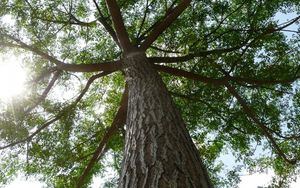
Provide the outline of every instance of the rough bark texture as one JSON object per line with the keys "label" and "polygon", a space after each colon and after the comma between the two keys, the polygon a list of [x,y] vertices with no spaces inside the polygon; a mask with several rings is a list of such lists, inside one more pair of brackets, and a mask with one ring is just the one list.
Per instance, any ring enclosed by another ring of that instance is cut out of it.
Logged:
{"label": "rough bark texture", "polygon": [[126,129],[126,143],[121,175],[119,183],[119,188],[163,188],[167,187],[174,188],[212,188],[206,169],[201,160],[198,152],[191,139],[179,112],[177,111],[165,86],[157,72],[153,69],[152,64],[148,62],[144,53],[135,52],[128,55],[124,59],[125,73],[128,86],[129,96]]}

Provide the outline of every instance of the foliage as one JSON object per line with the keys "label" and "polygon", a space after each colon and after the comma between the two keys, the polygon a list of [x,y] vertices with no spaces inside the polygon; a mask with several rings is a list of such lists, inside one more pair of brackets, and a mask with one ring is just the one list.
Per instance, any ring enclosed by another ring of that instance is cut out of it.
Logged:
{"label": "foliage", "polygon": [[[299,85],[300,35],[299,22],[300,4],[299,0],[259,0],[255,1],[239,0],[204,0],[191,2],[189,7],[162,33],[146,52],[148,57],[158,58],[158,64],[189,72],[191,76],[185,76],[179,72],[175,74],[158,69],[174,100],[185,120],[191,135],[201,154],[217,187],[234,187],[239,181],[238,175],[244,170],[251,171],[273,169],[275,173],[273,185],[287,186],[296,176],[299,171],[300,141],[300,99]],[[5,183],[20,171],[28,175],[36,175],[50,187],[74,187],[97,147],[113,121],[121,99],[121,94],[125,86],[122,70],[96,80],[81,98],[77,98],[84,89],[84,85],[94,73],[83,71],[64,70],[55,60],[71,65],[99,64],[121,59],[122,51],[103,22],[112,27],[111,17],[104,1],[98,2],[97,6],[91,1],[71,0],[67,1],[57,0],[50,1],[34,0],[1,0],[0,5],[0,40],[1,54],[12,48],[24,57],[24,64],[29,70],[28,85],[30,91],[10,105],[2,105],[0,112],[0,147],[21,140],[25,141],[14,146],[1,150],[0,175],[0,182]],[[117,0],[130,38],[138,46],[144,41],[158,22],[163,20],[170,8],[180,4],[180,0]],[[119,172],[124,141],[124,128],[120,129],[107,143],[106,150],[115,156],[112,165]],[[108,162],[101,159],[92,169],[85,181],[87,187],[93,176],[104,170]],[[227,169],[220,160],[226,154],[233,155],[238,165]],[[55,117],[59,118],[30,139],[25,139],[41,126]],[[291,14],[289,21],[276,20],[284,14]],[[118,180],[114,179],[106,183],[107,187],[113,187]],[[270,140],[264,129],[269,133],[281,151]],[[43,94],[48,86],[50,90],[43,99]],[[175,57],[192,57],[176,61]],[[52,79],[54,83],[54,87],[49,87]],[[288,159],[297,159],[292,162]]]}

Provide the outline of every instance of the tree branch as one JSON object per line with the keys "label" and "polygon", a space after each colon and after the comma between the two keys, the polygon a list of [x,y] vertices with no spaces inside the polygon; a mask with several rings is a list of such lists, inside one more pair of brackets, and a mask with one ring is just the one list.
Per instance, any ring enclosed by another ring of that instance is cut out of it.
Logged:
{"label": "tree branch", "polygon": [[161,57],[163,58],[153,57],[155,58],[154,60],[158,62],[161,62],[166,61],[167,63],[171,63],[187,61],[192,59],[196,57],[204,57],[208,55],[212,55],[215,54],[219,55],[237,50],[243,47],[245,47],[246,48],[242,50],[244,54],[248,48],[255,42],[260,39],[269,34],[284,30],[284,29],[298,21],[300,19],[300,15],[286,22],[281,24],[280,26],[276,28],[270,27],[262,28],[258,30],[246,30],[252,33],[259,32],[263,32],[257,36],[250,41],[250,37],[249,37],[241,44],[234,47],[218,49],[197,52],[180,57]]}
{"label": "tree branch", "polygon": [[227,126],[230,126],[231,127],[239,132],[244,133],[242,134],[247,134],[247,132],[237,127],[232,124],[230,124],[228,125],[228,121],[223,115],[224,112],[221,112],[220,109],[217,109],[211,105],[211,104],[204,100],[197,98],[194,97],[189,95],[186,95],[174,92],[168,92],[172,95],[176,97],[179,97],[183,99],[188,100],[195,102],[199,102],[203,104],[209,108],[210,110],[211,111],[225,122],[226,122]]}
{"label": "tree branch", "polygon": [[[299,79],[300,77],[296,76],[291,78],[283,79],[267,79],[269,78],[264,79],[246,78],[235,76],[228,76],[220,78],[212,78],[206,77],[193,73],[187,71],[174,68],[166,66],[160,65],[155,64],[154,67],[159,71],[171,74],[177,76],[181,76],[189,79],[211,84],[216,85],[223,85],[229,80],[236,82],[238,84],[245,83],[254,85],[259,86],[268,85],[285,84],[289,84]],[[148,58],[151,63],[171,63],[187,61],[193,58],[190,54],[185,56],[179,57],[152,57]]]}
{"label": "tree branch", "polygon": [[59,120],[62,116],[62,114],[57,115],[56,117],[49,121],[44,124],[29,136],[25,138],[15,142],[9,144],[5,146],[0,147],[0,150],[6,149],[7,148],[12,147],[21,143],[23,143],[29,141],[35,136],[50,125]]}
{"label": "tree branch", "polygon": [[[63,20],[56,19],[52,19],[46,18],[45,13],[41,12],[39,12],[39,9],[32,7],[32,6],[28,0],[24,0],[29,7],[32,12],[31,17],[42,21],[52,23],[68,25],[67,24],[73,25],[86,26],[84,27],[90,26],[94,26],[96,22],[96,20],[89,22],[85,22],[81,21],[77,18],[71,13],[72,11],[72,4],[69,10],[63,5],[63,6],[67,12],[64,12],[58,9],[56,9],[65,14],[69,17],[67,21]],[[38,15],[38,17],[34,16],[37,15]]]}
{"label": "tree branch", "polygon": [[20,45],[11,43],[5,42],[0,41],[0,47],[16,48],[20,48],[21,46]]}
{"label": "tree branch", "polygon": [[24,113],[27,114],[37,106],[43,101],[44,101],[50,91],[59,77],[61,73],[61,71],[57,71],[53,76],[51,80],[48,84],[48,85],[45,90],[44,90],[42,94],[34,104],[35,105],[33,105],[27,109]]}
{"label": "tree branch", "polygon": [[84,22],[77,19],[74,15],[70,15],[71,18],[68,21],[55,19],[50,19],[42,17],[32,17],[34,18],[41,21],[51,23],[67,25],[75,25],[87,27],[94,26],[96,25],[96,22],[97,20],[92,21],[88,22]]}
{"label": "tree branch", "polygon": [[191,60],[195,58],[195,56],[191,54],[188,54],[188,55],[173,57],[150,57],[148,58],[151,63],[174,63],[185,62]]}
{"label": "tree branch", "polygon": [[272,135],[269,131],[267,127],[264,123],[260,121],[253,110],[249,107],[247,103],[238,93],[235,89],[236,88],[232,87],[229,83],[226,83],[225,85],[228,90],[237,100],[242,107],[243,110],[250,119],[255,123],[256,123],[261,130],[263,134],[264,135],[268,138],[271,143],[272,146],[275,150],[277,154],[287,162],[291,164],[295,164],[297,161],[297,159],[289,159],[281,149],[276,142]]}
{"label": "tree branch", "polygon": [[269,131],[273,133],[277,136],[282,139],[291,140],[293,139],[298,140],[300,139],[300,134],[295,134],[283,135],[279,132],[268,127],[266,127]]}
{"label": "tree branch", "polygon": [[122,97],[121,101],[121,105],[112,123],[112,124],[107,130],[94,153],[92,157],[81,176],[80,176],[76,187],[79,188],[84,184],[85,179],[98,160],[99,160],[104,153],[105,148],[109,140],[118,130],[123,124],[125,124],[127,112],[128,94],[127,88],[125,85],[125,90]]}
{"label": "tree branch", "polygon": [[[166,16],[170,14],[168,13],[171,13],[176,3],[176,0],[175,0],[166,11],[165,16],[161,19],[156,20],[155,23],[150,26],[146,31],[141,34],[138,35],[137,40],[137,44],[141,44],[139,43],[146,38],[146,36],[145,38],[146,34],[153,30],[153,28],[155,28],[161,21],[161,20],[165,19]],[[155,0],[153,0],[149,5],[155,2]]]}
{"label": "tree branch", "polygon": [[188,61],[193,59],[197,57],[205,57],[209,55],[220,55],[226,53],[232,52],[240,49],[244,46],[247,47],[243,50],[245,51],[256,41],[264,36],[275,32],[280,31],[291,25],[300,19],[300,16],[297,17],[285,23],[281,26],[277,28],[266,28],[264,32],[255,38],[250,42],[249,43],[249,38],[239,45],[233,47],[216,49],[204,51],[201,51],[193,53],[188,54],[183,56],[175,57],[149,57],[149,61],[153,63],[175,63]]}
{"label": "tree branch", "polygon": [[37,75],[35,75],[33,79],[29,81],[28,80],[28,84],[32,84],[36,83],[40,81],[46,77],[51,75],[53,73],[57,71],[60,71],[58,70],[54,67],[54,68],[52,67],[50,68],[48,68],[42,71]]}
{"label": "tree branch", "polygon": [[100,73],[91,77],[88,81],[85,87],[80,94],[76,99],[76,100],[63,110],[56,115],[56,117],[49,121],[44,124],[29,136],[25,138],[2,147],[0,145],[0,150],[15,146],[15,145],[29,141],[35,136],[50,125],[57,121],[64,115],[64,111],[69,107],[74,107],[82,98],[88,90],[93,81],[96,79],[104,76],[110,74],[110,72],[103,72],[101,73]]}
{"label": "tree branch", "polygon": [[150,62],[155,63],[172,63],[183,62],[191,60],[197,57],[205,57],[209,55],[220,55],[226,53],[227,53],[240,49],[244,44],[243,42],[243,44],[233,47],[216,49],[204,51],[201,51],[193,53],[188,54],[183,56],[175,57],[149,57]]}
{"label": "tree branch", "polygon": [[227,82],[227,78],[226,77],[220,78],[212,78],[206,77],[193,73],[187,71],[174,68],[161,65],[154,65],[154,68],[159,71],[162,72],[164,72],[175,76],[179,76],[184,77],[191,80],[200,81],[204,83],[213,84],[211,85],[218,86],[223,85]]}
{"label": "tree branch", "polygon": [[159,47],[151,45],[149,48],[162,52],[167,53],[171,53],[182,54],[182,52],[178,51],[174,51],[166,49],[163,49]]}
{"label": "tree branch", "polygon": [[274,30],[276,31],[280,31],[295,23],[300,20],[300,16],[298,16],[286,22],[281,24],[282,25]]}
{"label": "tree branch", "polygon": [[[242,8],[247,1],[243,1],[238,7],[228,14],[223,18],[220,21],[216,27],[210,32],[203,37],[203,38],[207,38],[216,32],[222,25],[226,20],[240,9]],[[189,47],[192,47],[196,45],[199,40],[197,40]]]}
{"label": "tree branch", "polygon": [[75,72],[96,72],[103,71],[114,72],[121,69],[122,68],[121,61],[117,60],[118,61],[106,62],[101,63],[85,64],[67,64],[65,63],[58,66],[57,65],[57,69],[66,71]]}
{"label": "tree branch", "polygon": [[93,1],[100,16],[98,19],[101,24],[103,25],[106,30],[110,35],[119,47],[121,47],[116,34],[114,30],[111,26],[112,25],[108,24],[97,2],[95,1],[97,0],[93,0]]}
{"label": "tree branch", "polygon": [[256,37],[244,47],[247,47],[243,50],[245,51],[250,47],[251,47],[253,43],[254,43],[258,40],[262,39],[265,36],[269,34],[271,34],[282,30],[293,24],[299,20],[300,18],[300,16],[297,17],[286,22],[281,24],[280,27],[274,28],[276,27],[270,26],[265,28],[261,34]]}
{"label": "tree branch", "polygon": [[90,77],[86,84],[84,88],[81,92],[79,96],[78,96],[74,102],[76,105],[79,102],[88,90],[91,85],[95,80],[99,78],[107,75],[113,73],[111,72],[103,72],[98,74],[91,76],[93,77]]}
{"label": "tree branch", "polygon": [[12,40],[18,44],[18,45],[11,43],[0,43],[0,45],[5,45],[8,47],[18,47],[23,49],[28,50],[38,55],[42,58],[51,62],[55,64],[57,70],[61,70],[73,72],[88,72],[109,71],[116,71],[121,69],[121,62],[119,61],[105,62],[90,64],[68,64],[61,61],[52,56],[31,45],[29,45],[14,37],[10,35],[0,32],[0,35],[4,36]]}
{"label": "tree branch", "polygon": [[[140,26],[137,34],[137,38],[139,38],[143,28],[144,24],[146,20],[149,9],[149,0],[146,0],[146,5],[144,13]],[[152,2],[154,2],[153,0]]]}
{"label": "tree branch", "polygon": [[263,85],[268,85],[285,84],[289,84],[295,81],[300,78],[299,76],[291,78],[283,79],[263,79],[247,78],[231,76],[228,77],[228,78],[233,81],[238,82],[236,83],[241,83],[241,82],[258,86]]}
{"label": "tree branch", "polygon": [[190,4],[191,0],[182,0],[180,4],[176,7],[166,13],[164,20],[161,21],[153,30],[141,45],[140,48],[143,50],[147,50],[152,43],[160,36],[160,34],[164,32],[177,18]]}
{"label": "tree branch", "polygon": [[106,0],[107,6],[111,16],[118,40],[121,46],[122,50],[126,53],[130,52],[133,48],[133,46],[130,41],[129,36],[126,30],[123,19],[121,14],[120,9],[117,4],[116,0]]}

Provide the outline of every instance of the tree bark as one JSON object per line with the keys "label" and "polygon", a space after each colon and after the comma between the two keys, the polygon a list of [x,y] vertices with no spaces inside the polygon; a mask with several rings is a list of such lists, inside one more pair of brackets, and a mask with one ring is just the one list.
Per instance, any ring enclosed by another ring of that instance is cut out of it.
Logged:
{"label": "tree bark", "polygon": [[145,53],[139,52],[135,52],[127,55],[124,59],[124,69],[129,93],[127,118],[126,127],[126,142],[121,174],[119,184],[119,188],[163,188],[167,187],[174,188],[212,188],[206,169],[201,160],[198,151],[192,141],[180,114],[176,108],[161,78],[152,65],[147,59]]}

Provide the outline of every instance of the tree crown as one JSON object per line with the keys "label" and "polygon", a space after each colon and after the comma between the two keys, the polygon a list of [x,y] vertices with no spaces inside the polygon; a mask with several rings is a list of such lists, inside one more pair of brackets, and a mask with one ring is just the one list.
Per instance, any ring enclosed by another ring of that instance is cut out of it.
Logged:
{"label": "tree crown", "polygon": [[[0,182],[6,183],[20,169],[28,175],[38,174],[41,180],[55,187],[66,186],[72,187],[79,181],[89,184],[94,174],[101,173],[108,164],[119,170],[124,142],[124,121],[126,110],[127,92],[122,72],[122,60],[133,51],[139,50],[146,53],[148,59],[155,69],[160,72],[168,89],[182,113],[194,141],[201,152],[215,183],[222,187],[236,185],[240,166],[224,170],[218,158],[228,152],[233,154],[238,162],[249,170],[272,168],[277,176],[274,180],[274,184],[288,184],[295,176],[299,170],[300,143],[299,104],[299,22],[300,1],[296,0],[263,0],[257,1],[235,0],[230,1],[150,0],[135,1],[131,0],[83,1],[1,0],[0,5],[0,38],[1,54],[13,49],[24,57],[23,63],[29,68],[28,85],[30,89],[21,99],[15,99],[11,105],[2,106],[0,119],[1,155]],[[113,160],[99,160],[105,153],[109,153]],[[276,19],[285,14],[293,15],[286,21]],[[229,173],[225,180],[220,176],[225,171]]]}

